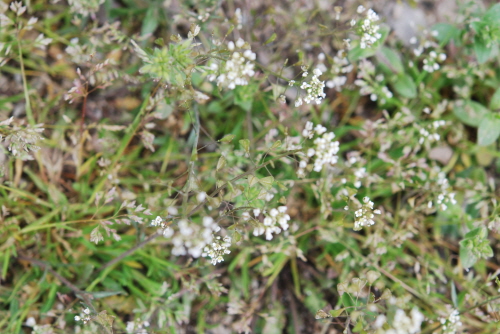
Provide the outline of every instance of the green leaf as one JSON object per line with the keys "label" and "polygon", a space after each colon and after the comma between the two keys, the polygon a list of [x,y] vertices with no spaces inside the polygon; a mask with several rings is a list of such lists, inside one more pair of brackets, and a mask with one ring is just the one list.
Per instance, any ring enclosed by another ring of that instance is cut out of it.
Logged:
{"label": "green leaf", "polygon": [[377,54],[377,58],[378,58],[392,70],[397,74],[402,73],[404,70],[403,64],[401,60],[400,55],[396,52],[388,47],[382,46],[380,50],[380,53]]}
{"label": "green leaf", "polygon": [[343,306],[346,307],[350,307],[354,306],[354,305],[353,301],[349,293],[344,293],[341,298]]}
{"label": "green leaf", "polygon": [[259,183],[267,190],[271,189],[273,185],[274,179],[272,176],[267,176],[269,177],[266,177],[259,179]]}
{"label": "green leaf", "polygon": [[96,292],[87,292],[92,295],[94,299],[106,298],[114,295],[125,294],[123,295],[127,294],[123,291],[100,291]]}
{"label": "green leaf", "polygon": [[498,3],[491,7],[486,13],[484,17],[485,22],[486,21],[493,22],[497,24],[500,22],[500,3]]}
{"label": "green leaf", "polygon": [[239,142],[242,148],[243,148],[246,153],[249,153],[250,141],[247,139],[241,139],[243,140],[239,140]]}
{"label": "green leaf", "polygon": [[159,9],[154,6],[150,6],[147,11],[146,14],[145,18],[144,18],[141,30],[141,35],[143,36],[148,34],[152,34],[157,28],[159,23],[158,20],[158,15],[159,11],[157,10]]}
{"label": "green leaf", "polygon": [[270,37],[264,44],[265,45],[266,45],[273,42],[276,38],[277,37],[276,33],[273,33]]}
{"label": "green leaf", "polygon": [[227,163],[227,162],[226,158],[222,155],[221,156],[219,159],[217,164],[216,171],[218,171],[225,167]]}
{"label": "green leaf", "polygon": [[484,236],[483,228],[479,227],[479,228],[474,229],[468,232],[464,237],[466,239],[472,238],[478,236]]}
{"label": "green leaf", "polygon": [[249,175],[248,178],[248,182],[250,187],[254,186],[257,182],[259,182],[258,178],[253,175]]}
{"label": "green leaf", "polygon": [[464,268],[469,268],[473,266],[477,261],[477,257],[473,254],[472,250],[461,245],[460,247],[460,251],[459,253],[462,264]]}
{"label": "green leaf", "polygon": [[487,146],[493,143],[497,140],[500,135],[500,119],[492,113],[488,113],[481,121],[479,125],[478,132],[478,145],[483,146]]}
{"label": "green leaf", "polygon": [[219,142],[228,143],[232,141],[235,137],[235,135],[231,134],[227,134],[229,135],[225,135],[221,140],[220,138]]}
{"label": "green leaf", "polygon": [[455,285],[453,281],[451,281],[451,294],[453,305],[456,308],[458,308],[457,294]]}
{"label": "green leaf", "polygon": [[332,317],[338,317],[344,312],[345,308],[339,308],[341,309],[334,310],[330,310],[329,312]]}
{"label": "green leaf", "polygon": [[459,35],[460,30],[456,27],[455,26],[448,23],[438,23],[433,26],[432,31],[436,31],[439,33],[436,37],[440,44],[445,45],[452,39]]}
{"label": "green leaf", "polygon": [[356,46],[351,49],[348,54],[348,59],[352,62],[354,62],[361,59],[370,57],[374,55],[375,54],[375,50],[373,48],[369,48],[363,49],[358,46]]}
{"label": "green leaf", "polygon": [[402,96],[404,97],[411,98],[415,98],[417,95],[417,89],[416,85],[414,81],[409,75],[403,74],[398,78],[394,85],[395,90]]}
{"label": "green leaf", "polygon": [[498,88],[495,92],[491,98],[490,102],[489,107],[491,110],[495,110],[500,109],[500,88]]}
{"label": "green leaf", "polygon": [[487,43],[478,35],[474,36],[474,41],[473,48],[476,55],[477,61],[478,59],[479,64],[482,64],[489,60],[492,55],[493,48],[491,46],[487,48]]}
{"label": "green leaf", "polygon": [[477,127],[481,121],[490,111],[481,104],[477,102],[469,100],[465,101],[461,100],[456,102],[452,112],[464,123],[471,126]]}

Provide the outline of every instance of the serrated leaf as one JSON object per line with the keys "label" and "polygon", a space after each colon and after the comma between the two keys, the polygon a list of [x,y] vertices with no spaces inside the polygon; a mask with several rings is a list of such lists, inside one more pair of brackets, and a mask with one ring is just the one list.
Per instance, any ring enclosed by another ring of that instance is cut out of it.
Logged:
{"label": "serrated leaf", "polygon": [[241,146],[246,153],[249,153],[250,145],[250,141],[247,139],[241,139],[243,140],[239,140],[239,142]]}
{"label": "serrated leaf", "polygon": [[236,136],[232,134],[228,134],[226,135],[221,139],[218,141],[224,143],[228,143],[232,141],[235,137]]}
{"label": "serrated leaf", "polygon": [[497,140],[500,135],[500,119],[493,114],[489,113],[482,119],[479,125],[478,130],[478,145],[483,146],[487,146],[493,143]]}
{"label": "serrated leaf", "polygon": [[276,33],[273,33],[270,37],[264,44],[265,45],[266,45],[273,42],[276,38],[277,37]]}
{"label": "serrated leaf", "polygon": [[500,23],[500,4],[495,4],[487,11],[484,17],[484,20],[498,24],[499,21]]}
{"label": "serrated leaf", "polygon": [[248,178],[249,185],[250,187],[254,186],[257,182],[259,182],[258,178],[253,175],[249,175]]}
{"label": "serrated leaf", "polygon": [[222,155],[221,156],[219,159],[217,164],[216,171],[218,171],[225,167],[227,163],[227,162],[226,158]]}
{"label": "serrated leaf", "polygon": [[267,190],[271,189],[273,185],[274,181],[274,177],[270,176],[266,177],[259,179],[259,183]]}
{"label": "serrated leaf", "polygon": [[417,88],[415,83],[411,76],[404,74],[400,76],[399,76],[397,80],[394,85],[395,90],[402,96],[408,98],[415,98],[417,94]]}

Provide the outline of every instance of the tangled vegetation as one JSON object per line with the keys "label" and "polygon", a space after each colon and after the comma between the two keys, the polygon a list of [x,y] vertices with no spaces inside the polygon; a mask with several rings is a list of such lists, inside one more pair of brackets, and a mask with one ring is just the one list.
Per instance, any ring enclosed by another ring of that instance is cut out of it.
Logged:
{"label": "tangled vegetation", "polygon": [[[0,4],[0,333],[334,333],[397,334],[434,333],[500,333],[500,212],[498,184],[500,180],[500,69],[499,65],[500,5],[477,1],[457,3],[448,19],[423,25],[404,16],[405,38],[383,6],[355,1],[280,1],[34,0]],[[419,12],[419,2],[391,4],[412,13]]]}

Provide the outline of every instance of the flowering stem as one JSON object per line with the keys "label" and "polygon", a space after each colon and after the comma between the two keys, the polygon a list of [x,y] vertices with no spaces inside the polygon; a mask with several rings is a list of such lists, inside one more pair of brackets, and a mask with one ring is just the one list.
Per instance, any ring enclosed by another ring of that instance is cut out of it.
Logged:
{"label": "flowering stem", "polygon": [[17,41],[19,54],[19,58],[21,70],[21,74],[23,81],[23,87],[26,104],[25,108],[26,110],[26,115],[28,119],[29,124],[33,126],[36,124],[33,114],[31,106],[30,101],[28,90],[25,70],[22,51],[21,46],[21,40],[18,36]]}

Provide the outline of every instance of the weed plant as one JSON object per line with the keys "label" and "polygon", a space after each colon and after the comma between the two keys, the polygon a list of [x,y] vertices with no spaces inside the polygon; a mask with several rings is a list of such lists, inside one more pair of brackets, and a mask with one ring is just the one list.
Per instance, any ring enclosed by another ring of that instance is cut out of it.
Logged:
{"label": "weed plant", "polygon": [[499,68],[500,4],[489,5],[480,1],[458,2],[452,19],[424,27],[412,25],[413,37],[402,41],[378,6],[354,1],[279,1],[33,0],[0,3],[0,333],[332,333],[399,334],[432,333],[500,333],[500,213],[498,184],[500,180],[500,72]]}

